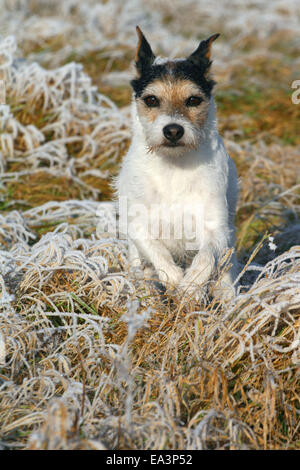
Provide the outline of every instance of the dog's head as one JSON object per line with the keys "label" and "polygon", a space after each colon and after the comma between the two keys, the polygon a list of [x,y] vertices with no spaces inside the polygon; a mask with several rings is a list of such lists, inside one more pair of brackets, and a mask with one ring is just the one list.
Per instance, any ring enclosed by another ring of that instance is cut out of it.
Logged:
{"label": "dog's head", "polygon": [[176,157],[184,154],[187,150],[197,148],[201,139],[201,132],[208,116],[211,92],[215,83],[209,74],[211,63],[210,56],[212,43],[220,34],[216,34],[205,40],[201,41],[197,49],[187,59],[176,59],[172,60],[156,58],[153,53],[151,47],[138,26],[137,31],[139,39],[136,54],[136,65],[137,77],[130,82],[134,91],[138,115],[143,128],[149,150],[164,155]]}

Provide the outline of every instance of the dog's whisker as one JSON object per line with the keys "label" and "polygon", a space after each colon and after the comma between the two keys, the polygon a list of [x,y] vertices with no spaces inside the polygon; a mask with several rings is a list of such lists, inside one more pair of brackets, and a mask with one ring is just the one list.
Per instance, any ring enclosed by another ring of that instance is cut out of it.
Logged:
{"label": "dog's whisker", "polygon": [[154,153],[155,151],[159,146],[149,146],[147,147],[147,151],[148,155],[150,153]]}

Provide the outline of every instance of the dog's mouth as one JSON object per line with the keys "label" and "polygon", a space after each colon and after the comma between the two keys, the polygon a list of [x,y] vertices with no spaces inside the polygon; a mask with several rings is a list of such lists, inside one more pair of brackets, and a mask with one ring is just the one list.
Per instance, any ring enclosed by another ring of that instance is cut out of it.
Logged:
{"label": "dog's mouth", "polygon": [[181,148],[184,152],[185,149],[188,149],[195,150],[195,145],[181,142],[169,142],[165,141],[161,143],[161,144],[148,147],[148,153],[150,153],[164,149],[177,149]]}
{"label": "dog's mouth", "polygon": [[161,145],[161,146],[170,148],[179,147],[184,147],[185,145],[184,143],[178,142],[163,142]]}

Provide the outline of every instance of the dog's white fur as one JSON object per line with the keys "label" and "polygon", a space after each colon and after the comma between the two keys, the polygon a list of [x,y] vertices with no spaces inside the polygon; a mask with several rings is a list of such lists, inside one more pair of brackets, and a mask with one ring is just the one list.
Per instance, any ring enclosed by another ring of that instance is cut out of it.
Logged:
{"label": "dog's white fur", "polygon": [[[168,282],[184,292],[190,294],[202,293],[202,288],[212,275],[221,256],[230,248],[234,248],[235,238],[234,219],[238,189],[236,169],[234,163],[226,152],[223,141],[218,134],[214,99],[212,95],[209,104],[208,116],[200,132],[190,128],[190,122],[184,122],[183,116],[160,116],[153,125],[151,137],[155,142],[155,131],[159,142],[163,126],[170,122],[180,123],[185,129],[185,136],[195,143],[196,138],[196,149],[187,148],[184,152],[180,146],[181,155],[177,155],[177,148],[164,149],[160,147],[149,152],[149,139],[147,126],[138,114],[135,98],[132,102],[132,115],[133,137],[130,148],[124,159],[120,173],[116,181],[116,185],[119,201],[126,200],[131,231],[129,238],[129,262],[132,269],[151,265],[161,281]],[[201,218],[202,227],[201,236],[192,240],[198,246],[195,251],[187,251],[186,246],[191,240],[185,240],[184,233],[180,240],[174,237],[151,239],[149,228],[140,217],[130,211],[137,203],[151,211],[151,206],[156,207],[156,214],[159,218],[163,212],[158,209],[175,205],[183,210],[187,206],[193,210],[195,218]],[[217,296],[230,298],[234,293],[233,282],[237,274],[237,263],[234,253],[231,259],[232,266],[224,275],[219,285]]]}

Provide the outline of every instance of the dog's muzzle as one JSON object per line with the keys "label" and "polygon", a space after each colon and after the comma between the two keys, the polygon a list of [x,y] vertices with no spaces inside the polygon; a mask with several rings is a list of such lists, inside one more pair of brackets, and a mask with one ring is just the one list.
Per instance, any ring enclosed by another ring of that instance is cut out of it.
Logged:
{"label": "dog's muzzle", "polygon": [[163,128],[163,133],[166,139],[173,144],[175,144],[180,140],[184,133],[184,128],[180,125],[175,123],[171,123]]}

